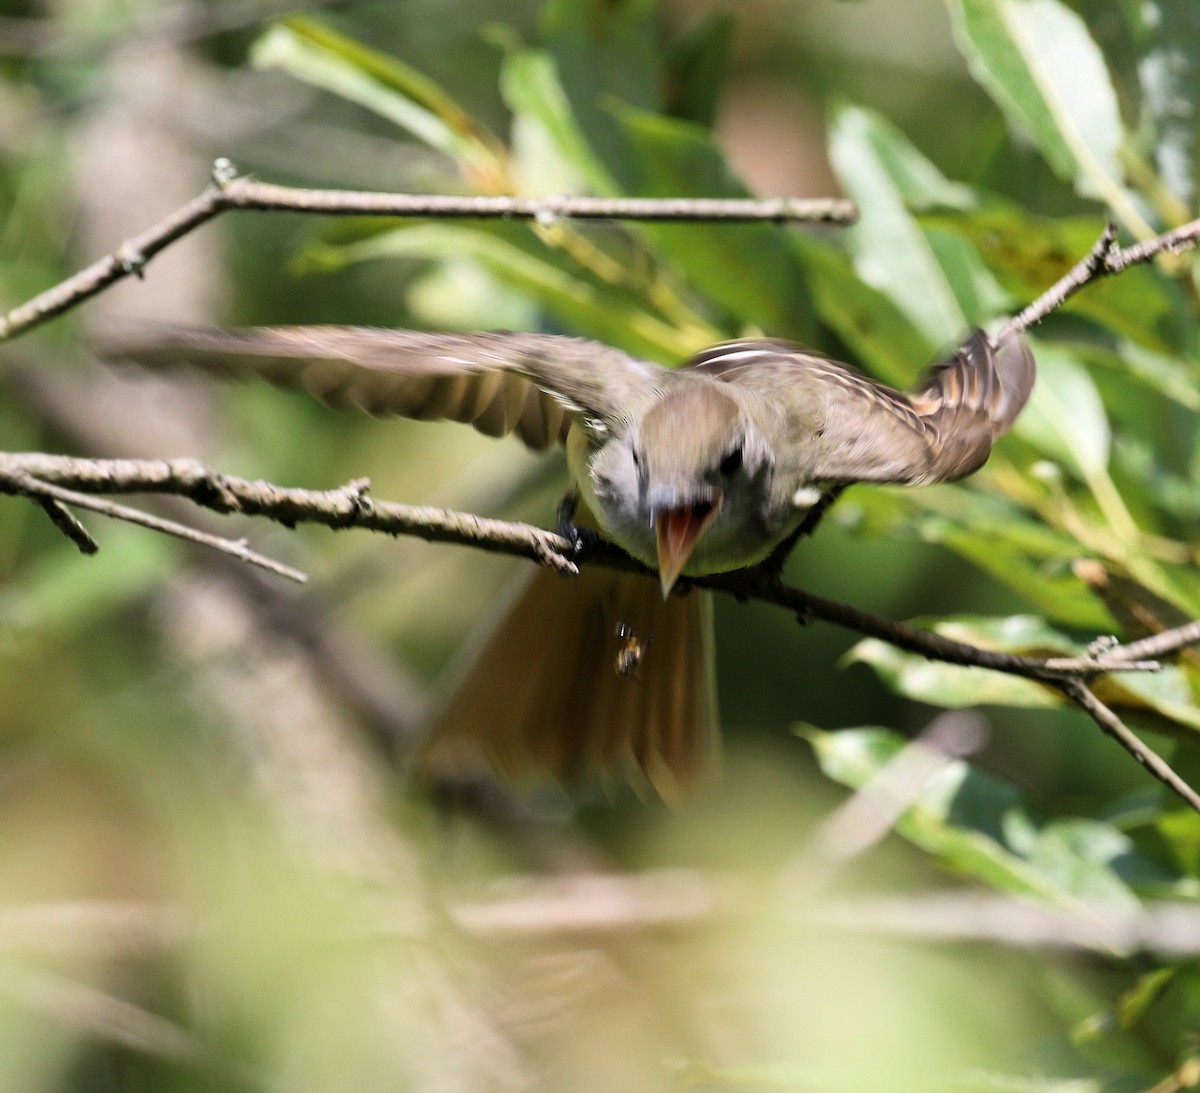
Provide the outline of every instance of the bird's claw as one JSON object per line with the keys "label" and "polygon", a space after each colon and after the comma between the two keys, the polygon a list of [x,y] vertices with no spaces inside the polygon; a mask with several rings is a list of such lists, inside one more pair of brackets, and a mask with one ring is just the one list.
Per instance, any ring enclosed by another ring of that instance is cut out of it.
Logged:
{"label": "bird's claw", "polygon": [[600,540],[600,536],[595,530],[579,525],[568,519],[559,523],[558,534],[571,544],[570,553],[572,557],[577,558],[590,552]]}

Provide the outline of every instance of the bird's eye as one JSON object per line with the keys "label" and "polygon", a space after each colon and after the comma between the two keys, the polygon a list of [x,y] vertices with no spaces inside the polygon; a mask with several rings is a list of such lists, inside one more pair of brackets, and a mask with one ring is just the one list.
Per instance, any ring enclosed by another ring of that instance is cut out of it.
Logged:
{"label": "bird's eye", "polygon": [[741,468],[743,461],[743,450],[739,447],[733,449],[725,455],[718,467],[720,474],[727,477],[734,474]]}

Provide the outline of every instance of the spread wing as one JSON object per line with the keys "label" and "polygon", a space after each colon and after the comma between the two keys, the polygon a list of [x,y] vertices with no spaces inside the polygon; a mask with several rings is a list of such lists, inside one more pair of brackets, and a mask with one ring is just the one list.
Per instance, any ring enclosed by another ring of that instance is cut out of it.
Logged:
{"label": "spread wing", "polygon": [[593,430],[610,428],[642,391],[656,388],[660,368],[596,341],[557,335],[503,332],[452,334],[342,326],[287,326],[239,329],[148,327],[132,338],[110,339],[101,346],[101,356],[154,369],[194,366],[211,373],[233,377],[256,375],[279,387],[305,389],[332,406],[356,408],[380,416],[451,420],[466,423],[490,436],[513,433],[533,449],[544,449],[563,440],[573,417]]}
{"label": "spread wing", "polygon": [[1035,365],[1027,344],[1020,335],[1011,335],[995,348],[982,331],[975,331],[952,358],[933,367],[913,396],[903,394],[850,368],[786,342],[754,340],[726,343],[700,353],[687,366],[721,379],[759,389],[799,416],[797,462],[805,469],[807,480],[814,483],[887,482],[921,484],[958,479],[979,468],[987,459],[994,441],[1009,428],[1029,396],[1035,377]]}

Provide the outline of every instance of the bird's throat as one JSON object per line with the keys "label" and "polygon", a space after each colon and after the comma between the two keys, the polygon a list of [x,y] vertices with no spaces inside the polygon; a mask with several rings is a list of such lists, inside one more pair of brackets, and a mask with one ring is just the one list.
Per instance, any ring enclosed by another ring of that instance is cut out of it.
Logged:
{"label": "bird's throat", "polygon": [[691,505],[657,510],[654,515],[657,544],[658,567],[664,599],[668,596],[693,551],[698,540],[718,513],[722,499],[719,493],[713,500]]}

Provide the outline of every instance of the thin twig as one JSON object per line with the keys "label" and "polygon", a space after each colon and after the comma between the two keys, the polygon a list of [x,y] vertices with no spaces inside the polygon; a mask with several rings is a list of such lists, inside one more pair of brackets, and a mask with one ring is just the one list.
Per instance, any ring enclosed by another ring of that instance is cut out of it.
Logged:
{"label": "thin twig", "polygon": [[455,543],[532,559],[571,576],[579,571],[572,557],[576,545],[558,534],[528,525],[487,519],[469,514],[436,508],[375,501],[367,496],[368,482],[358,481],[327,491],[289,489],[211,472],[195,460],[89,460],[32,453],[14,454],[0,453],[0,492],[23,493],[26,489],[13,478],[23,473],[39,482],[95,493],[158,493],[185,497],[213,512],[263,516],[290,527],[298,523],[314,523],[337,529],[356,527],[392,535],[410,535],[433,541]]}
{"label": "thin twig", "polygon": [[47,515],[55,527],[77,546],[81,553],[89,555],[99,552],[99,545],[87,529],[62,503],[43,493],[35,496],[33,500]]}
{"label": "thin twig", "polygon": [[114,1044],[145,1054],[185,1062],[208,1061],[209,1053],[200,1041],[178,1024],[107,992],[68,977],[48,972],[31,970],[5,977],[4,992],[26,1006],[100,1042]]}
{"label": "thin twig", "polygon": [[[244,543],[217,536],[113,502],[104,500],[40,480],[21,469],[8,469],[0,473],[0,491],[87,509],[108,517],[139,525],[187,541],[210,547],[240,560],[299,583],[306,583],[307,577],[303,572],[253,551]],[[85,553],[93,553],[100,548],[88,535],[94,549]]]}
{"label": "thin twig", "polygon": [[214,164],[213,181],[201,194],[151,228],[123,242],[115,251],[0,317],[0,341],[13,339],[130,275],[141,276],[147,263],[171,243],[227,210],[292,211],[341,216],[355,215],[423,218],[512,219],[548,224],[560,219],[586,219],[660,221],[793,222],[848,224],[858,216],[852,203],[841,199],[617,199],[563,196],[539,198],[489,196],[421,195],[352,191],[299,189],[235,177],[235,167],[221,158]]}
{"label": "thin twig", "polygon": [[1120,647],[1124,655],[1132,658],[1165,656],[1178,651],[1187,646],[1200,642],[1200,621],[1193,621],[1157,634],[1128,643]]}
{"label": "thin twig", "polygon": [[[949,943],[981,942],[1010,947],[1080,950],[1106,956],[1142,952],[1192,958],[1200,953],[1200,908],[1188,900],[1146,900],[1135,906],[1073,901],[1049,906],[1024,897],[964,888],[903,895],[860,895],[814,900],[809,893],[781,886],[771,895],[782,911],[813,927],[863,936],[897,937]],[[736,917],[751,901],[755,914],[763,911],[764,889],[732,874],[679,869],[610,874],[597,869],[564,875],[507,876],[493,890],[448,901],[447,914],[456,927],[493,940],[553,936],[710,928],[713,922]],[[186,907],[176,904],[119,902],[99,899],[67,903],[29,903],[0,911],[0,939],[6,956],[17,953],[141,959],[191,944],[199,928]],[[411,935],[411,914],[405,905],[394,911],[383,902],[374,921],[364,927],[373,939]],[[342,942],[347,935],[335,927],[331,936]]]}
{"label": "thin twig", "polygon": [[1148,745],[1139,739],[1110,708],[1101,701],[1081,679],[1065,679],[1056,684],[1061,692],[1074,701],[1089,714],[1101,729],[1115,740],[1155,777],[1181,798],[1200,814],[1200,795],[1174,771],[1172,767]]}
{"label": "thin twig", "polygon": [[1067,678],[1085,678],[1113,671],[1156,671],[1162,667],[1156,662],[1126,657],[1128,648],[1120,646],[1095,656],[1039,658],[986,649],[885,618],[853,606],[787,584],[761,567],[694,580],[695,585],[729,593],[739,598],[760,600],[793,610],[802,620],[815,619],[841,626],[929,658],[966,667],[980,667],[1046,682]]}
{"label": "thin twig", "polygon": [[1119,273],[1133,265],[1146,262],[1163,253],[1177,253],[1200,246],[1200,218],[1146,241],[1123,248],[1115,244],[1117,228],[1111,223],[1107,225],[1091,251],[1066,274],[1018,314],[1002,326],[994,339],[998,342],[1015,333],[1024,331],[1060,307],[1075,293],[1093,281]]}
{"label": "thin twig", "polygon": [[1002,327],[996,341],[1002,341],[1011,334],[1023,331],[1040,321],[1047,315],[1060,307],[1068,298],[1085,285],[1103,274],[1106,261],[1114,251],[1117,229],[1114,224],[1109,223],[1087,256],[1080,260],[1071,270]]}

